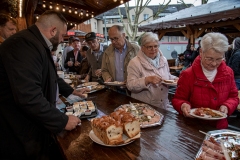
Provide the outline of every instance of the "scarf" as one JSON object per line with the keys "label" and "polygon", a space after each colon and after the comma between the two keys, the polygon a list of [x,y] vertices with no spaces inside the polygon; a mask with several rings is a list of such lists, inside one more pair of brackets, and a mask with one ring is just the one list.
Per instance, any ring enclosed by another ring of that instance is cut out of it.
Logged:
{"label": "scarf", "polygon": [[160,53],[158,52],[155,58],[156,59],[152,59],[146,56],[145,53],[143,54],[146,59],[150,64],[156,68],[159,68],[160,66]]}

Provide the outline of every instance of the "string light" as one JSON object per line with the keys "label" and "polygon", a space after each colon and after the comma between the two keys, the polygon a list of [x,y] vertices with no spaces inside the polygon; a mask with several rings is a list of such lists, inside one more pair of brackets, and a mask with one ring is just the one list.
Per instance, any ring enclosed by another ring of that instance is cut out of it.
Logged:
{"label": "string light", "polygon": [[113,2],[117,2],[117,0],[113,0]]}
{"label": "string light", "polygon": [[40,17],[37,15],[36,18],[37,19]]}
{"label": "string light", "polygon": [[56,10],[59,10],[59,5],[57,3]]}
{"label": "string light", "polygon": [[[83,18],[83,16],[90,17],[88,16],[93,17],[94,17],[94,12],[90,12],[83,9],[73,8],[70,6],[62,5],[62,7],[60,3],[60,5],[57,3],[55,8],[55,4],[53,2],[49,2],[44,0],[42,4],[42,7],[45,8],[49,7],[49,9],[54,9],[54,7],[57,11],[62,10],[62,12],[66,12],[68,11],[69,13],[73,13],[77,15],[79,15],[79,17]],[[22,3],[23,0],[20,0],[18,1]],[[125,1],[121,0],[120,3],[122,3]],[[112,0],[115,2],[118,0]],[[99,3],[99,1],[95,1],[98,3]],[[20,9],[19,10],[20,12]],[[19,14],[20,16],[20,13]]]}
{"label": "string light", "polygon": [[22,17],[22,0],[19,0],[19,17]]}
{"label": "string light", "polygon": [[72,26],[72,23],[69,24]]}
{"label": "string light", "polygon": [[123,0],[121,0],[120,3],[123,4]]}
{"label": "string light", "polygon": [[78,12],[77,13],[77,8],[75,8],[75,12],[73,13],[77,14]]}
{"label": "string light", "polygon": [[50,2],[49,9],[52,9],[52,2]]}
{"label": "string light", "polygon": [[46,8],[46,5],[44,0],[43,3],[43,8]]}

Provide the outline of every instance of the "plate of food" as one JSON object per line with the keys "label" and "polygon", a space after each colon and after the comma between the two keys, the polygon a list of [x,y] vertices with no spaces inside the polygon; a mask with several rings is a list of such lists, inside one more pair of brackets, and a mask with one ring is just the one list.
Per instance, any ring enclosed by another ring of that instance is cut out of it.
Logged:
{"label": "plate of food", "polygon": [[143,103],[131,103],[130,101],[130,104],[124,104],[115,109],[116,110],[124,110],[130,113],[138,119],[140,123],[140,127],[143,128],[151,127],[155,126],[160,125],[163,123],[164,115],[163,115],[151,107],[147,104]]}
{"label": "plate of food", "polygon": [[92,93],[103,89],[106,87],[103,85],[95,85],[93,86],[92,86],[88,89],[90,89],[90,92],[87,93]]}
{"label": "plate of food", "polygon": [[127,145],[131,143],[138,137],[140,137],[140,132],[139,134],[135,136],[135,139],[129,140],[128,141],[128,137],[124,134],[123,135],[123,140],[127,142],[126,143],[111,145],[106,144],[102,141],[94,134],[93,130],[92,129],[89,134],[89,136],[92,140],[93,141],[98,144],[109,147],[116,147],[123,146]]}
{"label": "plate of food", "polygon": [[163,80],[161,83],[171,86],[177,86],[177,82],[173,80]]}
{"label": "plate of food", "polygon": [[235,160],[239,159],[240,155],[240,132],[225,129],[223,130],[217,130],[208,132],[195,158],[195,160],[214,159],[219,160],[217,159]]}
{"label": "plate of food", "polygon": [[140,124],[138,120],[130,113],[123,110],[117,110],[108,115],[104,115],[104,116],[92,119],[91,118],[91,123],[92,131],[89,135],[92,140],[97,143],[101,145],[114,147],[118,146],[122,146],[130,143],[134,140],[140,138]]}
{"label": "plate of food", "polygon": [[200,108],[195,108],[190,110],[190,115],[191,115],[196,118],[207,120],[217,120],[227,118],[227,115],[226,114],[219,111],[208,108],[203,108],[204,107]]}
{"label": "plate of food", "polygon": [[64,79],[65,82],[69,84],[72,83],[72,80],[68,79]]}
{"label": "plate of food", "polygon": [[114,81],[112,82],[104,82],[105,85],[116,86],[120,86],[127,85],[125,84],[127,83],[118,81]]}
{"label": "plate of food", "polygon": [[87,82],[80,85],[83,87],[90,86],[98,85],[100,83],[96,82]]}

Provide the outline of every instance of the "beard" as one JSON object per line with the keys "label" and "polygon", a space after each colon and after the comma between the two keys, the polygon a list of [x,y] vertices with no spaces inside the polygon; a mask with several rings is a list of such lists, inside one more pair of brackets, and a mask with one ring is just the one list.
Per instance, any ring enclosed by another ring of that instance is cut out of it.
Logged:
{"label": "beard", "polygon": [[59,43],[59,31],[57,31],[56,35],[48,40],[52,43],[53,49],[52,47],[52,51],[56,51],[58,47]]}

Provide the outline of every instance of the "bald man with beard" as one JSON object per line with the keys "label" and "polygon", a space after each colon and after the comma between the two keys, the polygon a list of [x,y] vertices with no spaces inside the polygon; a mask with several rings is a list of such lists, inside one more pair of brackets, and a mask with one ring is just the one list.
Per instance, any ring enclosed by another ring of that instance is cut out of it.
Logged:
{"label": "bald man with beard", "polygon": [[80,119],[72,115],[67,116],[56,108],[56,103],[59,93],[67,98],[71,94],[83,97],[83,93],[90,90],[83,89],[81,90],[74,90],[60,78],[58,77],[53,60],[51,56],[51,52],[52,48],[56,48],[63,38],[67,31],[67,23],[65,19],[60,13],[53,11],[45,11],[34,25],[25,30],[18,32],[3,42],[0,46],[0,126],[1,130],[0,135],[2,138],[0,142],[0,155],[1,159],[59,159],[56,157],[52,157],[53,150],[57,149],[51,136],[65,130],[73,130],[80,123]]}

